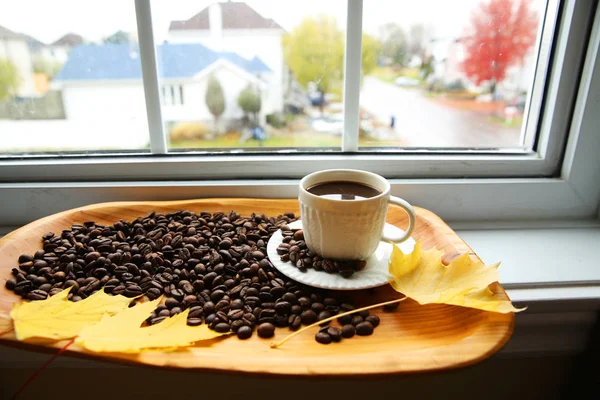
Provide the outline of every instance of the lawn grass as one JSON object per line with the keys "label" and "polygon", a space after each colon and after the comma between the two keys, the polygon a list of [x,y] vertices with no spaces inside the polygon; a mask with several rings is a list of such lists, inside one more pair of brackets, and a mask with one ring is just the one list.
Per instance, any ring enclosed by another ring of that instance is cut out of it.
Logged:
{"label": "lawn grass", "polygon": [[[333,136],[325,134],[309,133],[294,134],[271,137],[262,142],[262,147],[260,142],[252,139],[242,143],[239,142],[239,134],[234,133],[230,133],[211,140],[195,140],[175,141],[169,143],[169,148],[176,149],[220,149],[243,148],[291,148],[314,147],[327,148],[325,147],[340,148],[342,143],[342,136]],[[382,146],[398,146],[398,141],[394,140],[378,141],[371,138],[360,137],[359,140],[359,146],[367,147]]]}
{"label": "lawn grass", "polygon": [[369,73],[369,75],[388,83],[394,83],[397,78],[403,76],[414,78],[420,80],[419,72],[419,68],[409,68],[395,69],[386,65],[385,67],[377,67]]}
{"label": "lawn grass", "polygon": [[504,126],[510,128],[521,128],[523,121],[523,117],[522,115],[518,115],[514,117],[513,117],[512,121],[508,122],[506,120],[504,117],[496,116],[490,116],[486,117],[486,120],[496,124]]}

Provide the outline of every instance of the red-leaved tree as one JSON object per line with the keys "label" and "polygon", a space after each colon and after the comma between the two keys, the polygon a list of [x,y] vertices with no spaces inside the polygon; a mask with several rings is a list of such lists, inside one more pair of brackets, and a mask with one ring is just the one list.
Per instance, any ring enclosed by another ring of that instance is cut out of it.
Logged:
{"label": "red-leaved tree", "polygon": [[486,81],[490,82],[493,94],[495,95],[496,84],[504,79],[508,67],[520,64],[530,49],[535,43],[538,20],[536,13],[531,9],[530,0],[491,0],[481,4],[473,13],[471,20],[471,30],[469,34],[463,41],[466,52],[466,56],[462,64],[463,72],[478,85]]}

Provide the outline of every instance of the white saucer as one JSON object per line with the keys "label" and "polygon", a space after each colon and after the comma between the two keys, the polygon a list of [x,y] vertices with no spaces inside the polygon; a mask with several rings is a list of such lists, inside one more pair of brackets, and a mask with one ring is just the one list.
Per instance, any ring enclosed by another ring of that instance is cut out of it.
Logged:
{"label": "white saucer", "polygon": [[[305,272],[301,271],[290,262],[282,262],[276,250],[282,240],[281,230],[277,230],[271,237],[267,245],[267,253],[272,264],[282,273],[288,277],[300,283],[319,288],[335,290],[353,290],[366,289],[381,286],[387,284],[390,277],[388,270],[388,263],[392,249],[391,243],[381,241],[373,255],[367,259],[367,264],[363,270],[356,272],[349,278],[345,278],[338,274],[330,274],[323,271],[316,271],[310,268]],[[414,239],[410,238],[398,245],[405,254],[412,252],[415,244]],[[395,234],[401,233],[401,230],[393,225],[386,223],[384,229],[384,233]],[[291,229],[302,229],[302,223],[301,220],[288,224]]]}

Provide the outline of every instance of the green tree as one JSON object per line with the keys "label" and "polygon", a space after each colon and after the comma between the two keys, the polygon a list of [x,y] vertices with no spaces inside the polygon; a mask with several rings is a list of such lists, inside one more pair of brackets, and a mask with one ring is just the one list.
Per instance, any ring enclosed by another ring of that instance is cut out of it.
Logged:
{"label": "green tree", "polygon": [[218,130],[218,123],[219,119],[224,112],[225,108],[225,98],[223,89],[220,83],[214,75],[211,75],[208,80],[205,98],[206,104],[209,110],[214,118],[214,133],[216,134]]}
{"label": "green tree", "polygon": [[381,51],[381,44],[378,40],[371,36],[363,33],[362,38],[362,58],[361,62],[362,66],[362,74],[367,75],[377,66],[379,59]]}
{"label": "green tree", "polygon": [[425,57],[422,62],[420,68],[420,74],[422,79],[425,80],[434,72],[434,59],[433,54],[429,56]]}
{"label": "green tree", "polygon": [[380,35],[380,39],[382,43],[382,47],[381,51],[382,55],[390,58],[393,64],[400,66],[405,66],[407,55],[407,41],[405,31],[397,24],[393,23],[389,23],[382,26],[379,31]]}
{"label": "green tree", "polygon": [[103,40],[105,44],[126,44],[130,42],[131,40],[131,35],[128,33],[121,30],[118,30],[118,31],[107,37]]}
{"label": "green tree", "polygon": [[304,19],[294,30],[283,37],[284,57],[287,64],[300,84],[306,87],[309,82],[314,82],[319,90],[326,92],[331,86],[332,82],[341,80],[342,74],[344,47],[344,40],[343,33],[337,28],[335,18],[321,15],[314,18],[310,17]]}
{"label": "green tree", "polygon": [[10,99],[15,93],[20,81],[17,69],[14,64],[7,60],[0,60],[0,100]]}
{"label": "green tree", "polygon": [[243,111],[246,115],[251,114],[253,115],[254,122],[258,122],[258,114],[261,109],[261,99],[259,94],[253,89],[251,85],[249,85],[241,91],[238,97],[238,104]]}
{"label": "green tree", "polygon": [[54,62],[41,58],[38,59],[33,62],[33,70],[35,73],[39,73],[47,75],[50,80],[59,72],[61,68],[61,64],[58,62]]}
{"label": "green tree", "polygon": [[[344,51],[344,33],[338,28],[336,18],[322,15],[315,17],[307,17],[292,31],[283,37],[284,57],[287,64],[300,84],[306,87],[309,82],[314,82],[319,90],[326,92],[331,88],[332,83],[341,81],[343,77]],[[380,49],[380,44],[374,37],[363,35],[362,69],[365,74],[369,72],[377,65]]]}

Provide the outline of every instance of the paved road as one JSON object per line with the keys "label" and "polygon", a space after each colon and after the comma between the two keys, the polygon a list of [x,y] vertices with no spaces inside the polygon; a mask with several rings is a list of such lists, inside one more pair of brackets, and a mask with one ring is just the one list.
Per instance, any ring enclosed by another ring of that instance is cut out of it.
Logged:
{"label": "paved road", "polygon": [[389,122],[392,114],[396,117],[395,132],[404,145],[411,147],[514,147],[519,145],[520,135],[520,129],[510,128],[488,121],[482,116],[470,111],[456,109],[438,103],[423,96],[418,90],[403,88],[384,82],[372,77],[365,77],[361,93],[360,102],[362,107],[371,113],[379,120]]}

